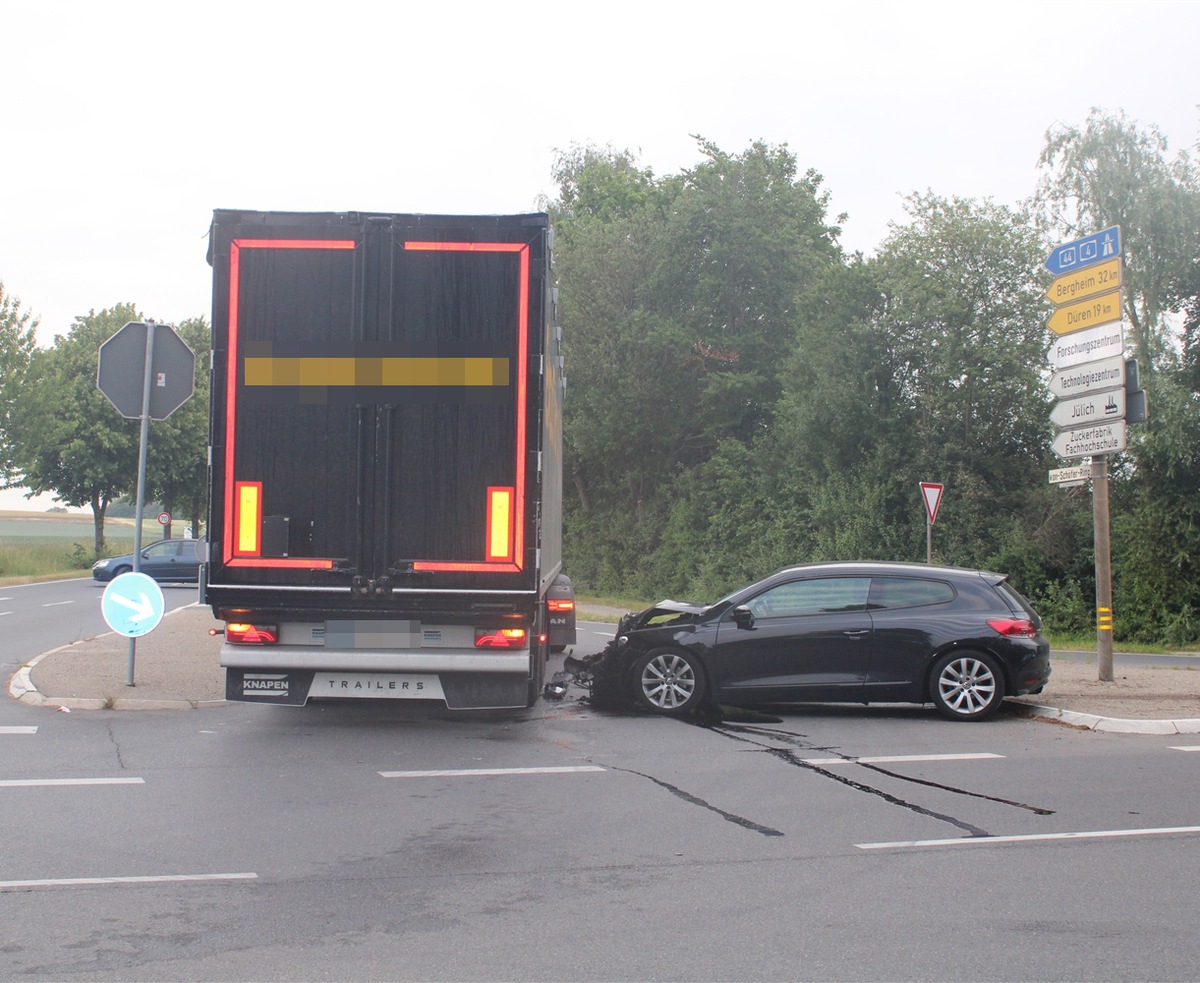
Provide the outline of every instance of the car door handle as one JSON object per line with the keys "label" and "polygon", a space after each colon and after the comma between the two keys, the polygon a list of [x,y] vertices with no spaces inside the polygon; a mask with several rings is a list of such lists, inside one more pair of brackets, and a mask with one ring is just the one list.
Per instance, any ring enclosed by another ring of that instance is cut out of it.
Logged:
{"label": "car door handle", "polygon": [[856,639],[861,638],[870,634],[871,629],[864,629],[860,630],[847,630],[843,632],[845,636]]}

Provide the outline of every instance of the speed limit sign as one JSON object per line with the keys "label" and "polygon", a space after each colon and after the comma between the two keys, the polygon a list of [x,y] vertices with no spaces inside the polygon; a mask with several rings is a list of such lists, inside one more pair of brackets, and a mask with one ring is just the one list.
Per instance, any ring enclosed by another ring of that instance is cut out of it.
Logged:
{"label": "speed limit sign", "polygon": [[171,521],[171,517],[169,513],[164,511],[158,514],[157,521],[164,526],[170,525]]}

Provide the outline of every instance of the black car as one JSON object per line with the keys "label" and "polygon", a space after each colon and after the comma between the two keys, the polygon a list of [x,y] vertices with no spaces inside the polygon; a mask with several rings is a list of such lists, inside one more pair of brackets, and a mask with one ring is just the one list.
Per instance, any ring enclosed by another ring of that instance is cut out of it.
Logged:
{"label": "black car", "polygon": [[[160,582],[198,582],[200,566],[206,554],[203,539],[166,539],[142,548],[139,571]],[[92,568],[93,579],[100,582],[110,581],[116,577],[132,571],[134,557],[132,553],[96,561]]]}
{"label": "black car", "polygon": [[649,711],[677,716],[707,705],[783,704],[800,702],[933,703],[944,716],[958,720],[981,720],[996,712],[1005,696],[1040,692],[1050,677],[1049,644],[1041,635],[1041,620],[1031,606],[1000,574],[949,567],[873,562],[806,565],[787,568],[705,607],[668,601],[622,619],[613,641],[584,667],[594,698],[630,697]]}

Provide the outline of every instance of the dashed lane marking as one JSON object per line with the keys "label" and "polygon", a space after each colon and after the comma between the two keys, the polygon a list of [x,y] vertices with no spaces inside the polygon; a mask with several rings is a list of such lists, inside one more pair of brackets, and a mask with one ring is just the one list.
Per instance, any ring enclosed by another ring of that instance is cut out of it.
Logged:
{"label": "dashed lane marking", "polygon": [[391,771],[378,773],[382,778],[426,778],[449,777],[485,777],[496,776],[566,774],[604,772],[605,768],[598,766],[564,766],[559,767],[492,768],[488,769],[426,770],[414,771]]}
{"label": "dashed lane marking", "polygon": [[194,874],[75,878],[0,881],[0,891],[9,890],[55,887],[106,886],[223,881],[238,880],[254,880],[258,878],[258,874],[251,872],[234,873]]}
{"label": "dashed lane marking", "polygon": [[799,759],[802,763],[810,765],[871,764],[911,762],[928,762],[970,760],[1003,759],[1004,755],[989,753],[962,753],[958,754],[872,756],[832,758],[809,758]]}
{"label": "dashed lane marking", "polygon": [[141,778],[84,778],[80,779],[38,779],[0,780],[0,788],[31,787],[72,786],[123,785],[145,784],[145,780]]}
{"label": "dashed lane marking", "polygon": [[1144,836],[1193,834],[1200,833],[1200,826],[1113,830],[999,836],[988,835],[949,839],[865,843],[855,844],[857,848],[864,850],[876,850],[935,847],[977,846],[1024,842],[1137,837]]}

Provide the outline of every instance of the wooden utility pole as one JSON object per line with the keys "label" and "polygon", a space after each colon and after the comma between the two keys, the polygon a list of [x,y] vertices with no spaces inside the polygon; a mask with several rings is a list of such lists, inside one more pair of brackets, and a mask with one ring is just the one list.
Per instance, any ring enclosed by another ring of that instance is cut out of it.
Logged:
{"label": "wooden utility pole", "polygon": [[1110,522],[1107,463],[1107,456],[1101,455],[1091,457],[1091,472],[1094,521],[1098,663],[1098,681],[1113,682],[1113,627]]}

